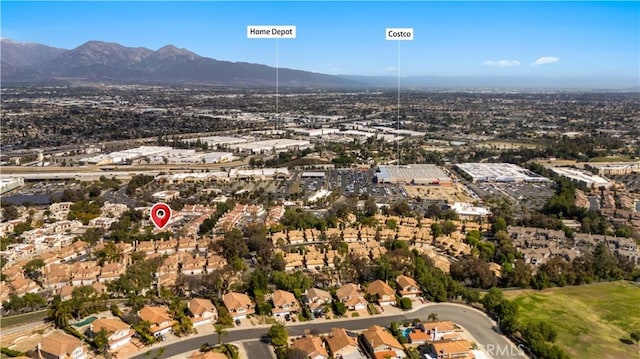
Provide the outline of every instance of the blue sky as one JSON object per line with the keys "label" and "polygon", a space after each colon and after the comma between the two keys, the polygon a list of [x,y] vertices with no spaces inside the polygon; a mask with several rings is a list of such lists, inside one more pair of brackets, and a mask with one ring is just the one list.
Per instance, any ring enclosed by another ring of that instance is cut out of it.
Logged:
{"label": "blue sky", "polygon": [[275,40],[246,39],[246,25],[297,25],[297,39],[279,40],[279,66],[334,74],[395,75],[398,57],[398,43],[385,40],[384,27],[414,27],[416,40],[402,42],[400,46],[401,75],[431,75],[456,76],[501,75],[640,78],[640,2],[469,2],[124,2],[21,2],[1,1],[1,36],[22,42],[34,42],[70,49],[90,40],[112,41],[128,46],[139,46],[157,49],[169,43],[219,60],[242,61],[275,65]]}

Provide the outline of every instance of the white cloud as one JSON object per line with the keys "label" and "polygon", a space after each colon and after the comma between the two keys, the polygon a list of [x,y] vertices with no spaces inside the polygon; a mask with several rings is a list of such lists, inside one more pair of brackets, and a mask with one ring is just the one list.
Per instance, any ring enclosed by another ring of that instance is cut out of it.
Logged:
{"label": "white cloud", "polygon": [[390,72],[397,71],[397,67],[390,65],[391,66],[387,66],[385,70]]}
{"label": "white cloud", "polygon": [[490,60],[488,60],[483,62],[483,66],[504,67],[508,67],[519,66],[520,62],[516,60],[500,60],[496,61]]}
{"label": "white cloud", "polygon": [[555,63],[559,62],[560,59],[558,57],[548,56],[545,56],[538,58],[535,62],[530,65],[533,66],[537,66],[542,65]]}

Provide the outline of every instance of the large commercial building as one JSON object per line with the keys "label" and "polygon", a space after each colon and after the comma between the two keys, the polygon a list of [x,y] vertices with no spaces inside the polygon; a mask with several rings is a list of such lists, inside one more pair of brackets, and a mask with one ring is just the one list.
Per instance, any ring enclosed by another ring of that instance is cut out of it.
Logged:
{"label": "large commercial building", "polygon": [[504,163],[466,163],[462,164],[456,164],[457,168],[464,172],[470,178],[472,182],[504,182],[508,183],[519,182],[549,182],[550,180],[528,170],[514,164]]}
{"label": "large commercial building", "polygon": [[379,166],[376,172],[375,176],[377,183],[399,183],[425,185],[434,185],[451,186],[453,182],[450,176],[438,166],[431,164],[412,164],[410,165],[401,165],[397,166],[393,165],[385,166]]}
{"label": "large commercial building", "polygon": [[104,165],[126,163],[140,158],[159,155],[172,149],[171,147],[161,146],[141,146],[139,147],[107,154],[102,154],[95,156],[81,159],[80,162],[99,165]]}
{"label": "large commercial building", "polygon": [[0,194],[3,194],[17,188],[24,186],[24,179],[21,177],[10,177],[6,178],[0,178]]}
{"label": "large commercial building", "polygon": [[457,213],[462,219],[484,218],[491,214],[489,207],[475,206],[469,203],[459,202],[455,202],[450,208]]}
{"label": "large commercial building", "polygon": [[570,180],[578,185],[587,187],[588,188],[598,189],[599,188],[607,188],[612,187],[613,183],[603,177],[579,170],[573,168],[561,167],[552,167],[551,170],[555,173]]}
{"label": "large commercial building", "polygon": [[206,182],[227,182],[233,180],[262,180],[287,179],[291,177],[288,168],[282,167],[277,168],[243,169],[232,169],[227,172],[218,171],[214,172],[198,173],[182,173],[156,176],[156,181],[163,183],[172,184]]}
{"label": "large commercial building", "polygon": [[228,147],[243,153],[268,153],[284,151],[292,149],[305,149],[310,147],[310,142],[305,140],[281,139],[273,139],[271,140],[266,140],[247,143],[243,143],[231,145]]}
{"label": "large commercial building", "polygon": [[640,173],[640,163],[636,162],[637,163],[627,163],[605,164],[590,164],[591,167],[598,169],[600,175],[606,176],[617,175],[627,175],[635,173]]}
{"label": "large commercial building", "polygon": [[328,135],[340,132],[340,130],[336,128],[320,128],[316,129],[302,128],[290,128],[290,130],[298,134],[300,134],[304,136],[313,137],[319,137]]}
{"label": "large commercial building", "polygon": [[156,164],[161,164],[165,163],[170,164],[206,164],[230,162],[234,158],[232,153],[228,152],[197,152],[193,149],[173,149],[157,155],[149,156],[148,159],[149,163]]}

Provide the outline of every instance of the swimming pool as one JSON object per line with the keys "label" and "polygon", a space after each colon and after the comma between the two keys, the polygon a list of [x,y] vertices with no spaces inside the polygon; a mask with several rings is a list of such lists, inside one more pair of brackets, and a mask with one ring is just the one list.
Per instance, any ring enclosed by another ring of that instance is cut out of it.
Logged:
{"label": "swimming pool", "polygon": [[414,328],[402,328],[401,331],[402,336],[406,338],[408,338],[410,332],[411,333],[413,329]]}
{"label": "swimming pool", "polygon": [[90,316],[92,317],[89,317],[80,322],[73,324],[73,326],[79,328],[92,323],[98,318],[94,316]]}

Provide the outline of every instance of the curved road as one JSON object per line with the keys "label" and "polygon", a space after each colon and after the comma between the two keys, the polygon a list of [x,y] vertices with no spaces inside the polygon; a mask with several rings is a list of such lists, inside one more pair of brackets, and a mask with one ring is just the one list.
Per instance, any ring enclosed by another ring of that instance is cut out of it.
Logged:
{"label": "curved road", "polygon": [[[305,334],[305,330],[313,330],[322,333],[329,333],[333,327],[341,327],[351,330],[362,330],[372,325],[388,326],[391,322],[418,319],[425,320],[430,313],[437,313],[439,320],[450,320],[460,325],[475,338],[477,344],[495,359],[520,358],[527,358],[511,341],[494,331],[495,323],[482,312],[474,308],[460,304],[446,303],[434,303],[409,312],[395,315],[379,315],[361,318],[350,318],[346,320],[334,320],[296,323],[287,326],[290,336],[300,336]],[[217,334],[189,338],[164,346],[164,350],[159,357],[167,358],[198,349],[206,342],[211,343],[218,343]],[[228,329],[228,335],[224,338],[224,342],[245,341],[253,341],[257,343],[258,339],[268,331],[269,325],[257,328],[245,329]],[[159,347],[148,352],[135,356],[134,359],[142,359],[156,356]],[[253,342],[250,347],[260,350]],[[250,354],[250,359],[254,359]]]}

